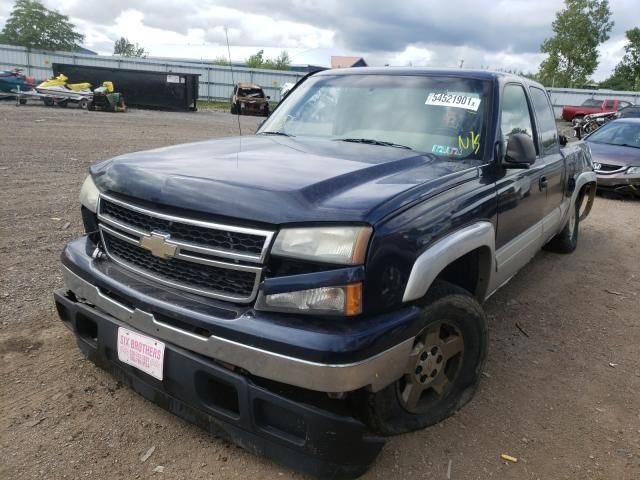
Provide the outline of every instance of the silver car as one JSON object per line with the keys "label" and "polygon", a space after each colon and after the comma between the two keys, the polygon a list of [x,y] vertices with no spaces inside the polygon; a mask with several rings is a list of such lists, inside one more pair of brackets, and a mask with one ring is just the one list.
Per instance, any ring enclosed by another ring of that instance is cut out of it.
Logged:
{"label": "silver car", "polygon": [[585,139],[591,148],[594,167],[597,177],[597,187],[601,190],[608,190],[623,194],[632,194],[640,199],[640,118],[621,118],[608,123],[589,135]]}

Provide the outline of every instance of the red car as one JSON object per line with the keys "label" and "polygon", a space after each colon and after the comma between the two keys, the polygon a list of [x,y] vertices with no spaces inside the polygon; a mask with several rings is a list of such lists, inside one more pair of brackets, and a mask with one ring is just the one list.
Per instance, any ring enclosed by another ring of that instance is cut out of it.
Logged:
{"label": "red car", "polygon": [[589,99],[584,101],[581,106],[563,106],[562,118],[567,121],[571,121],[575,118],[580,118],[590,114],[596,113],[615,112],[630,105],[630,102],[611,99],[600,100],[594,99]]}

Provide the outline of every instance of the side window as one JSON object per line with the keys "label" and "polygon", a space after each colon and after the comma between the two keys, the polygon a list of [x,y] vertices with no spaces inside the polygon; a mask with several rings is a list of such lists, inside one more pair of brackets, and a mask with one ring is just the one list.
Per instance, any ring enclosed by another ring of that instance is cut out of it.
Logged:
{"label": "side window", "polygon": [[607,100],[605,103],[605,107],[603,108],[609,109],[613,108],[615,103],[614,100]]}
{"label": "side window", "polygon": [[632,105],[628,102],[622,101],[620,102],[619,103],[617,109],[618,111],[622,109],[628,107],[626,106]]}
{"label": "side window", "polygon": [[513,134],[518,133],[522,133],[526,134],[532,138],[536,144],[533,134],[532,121],[524,89],[521,85],[509,84],[504,87],[501,121],[501,128],[505,149],[509,138]]}
{"label": "side window", "polygon": [[530,89],[531,99],[538,123],[539,138],[543,155],[550,155],[559,151],[558,135],[555,120],[551,106],[547,96],[546,92],[538,88],[532,87]]}

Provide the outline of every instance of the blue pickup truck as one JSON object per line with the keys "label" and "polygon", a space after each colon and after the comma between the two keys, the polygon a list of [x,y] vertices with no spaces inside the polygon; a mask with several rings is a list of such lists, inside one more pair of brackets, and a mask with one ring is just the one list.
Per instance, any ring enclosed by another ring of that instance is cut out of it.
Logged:
{"label": "blue pickup truck", "polygon": [[75,335],[83,354],[140,394],[183,418],[282,464],[320,477],[349,478],[364,473],[384,445],[384,436],[425,428],[457,412],[476,392],[487,353],[487,320],[481,304],[530,260],[541,247],[564,254],[576,249],[580,222],[589,213],[597,186],[589,148],[584,142],[568,143],[557,131],[549,98],[541,85],[513,75],[483,71],[375,68],[329,70],[309,76],[290,92],[253,136],[204,141],[124,155],[92,166],[79,194],[86,235],[70,242],[62,253],[65,286],[54,293],[60,318]]}

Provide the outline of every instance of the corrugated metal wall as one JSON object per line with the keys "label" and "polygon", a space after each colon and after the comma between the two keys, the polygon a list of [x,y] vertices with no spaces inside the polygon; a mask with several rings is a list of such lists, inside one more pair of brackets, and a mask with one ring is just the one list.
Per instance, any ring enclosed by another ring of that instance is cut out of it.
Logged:
{"label": "corrugated metal wall", "polygon": [[[40,79],[48,78],[52,75],[51,67],[52,63],[71,63],[81,65],[98,66],[144,70],[200,74],[199,98],[215,100],[230,98],[233,84],[230,67],[217,66],[194,60],[162,59],[143,59],[88,55],[65,52],[29,51],[25,48],[6,45],[0,45],[0,69],[23,68],[28,74]],[[640,105],[640,92],[624,92],[605,90],[591,90],[556,88],[548,88],[556,116],[560,118],[563,105],[580,105],[588,98],[625,100]],[[273,101],[280,101],[280,87],[287,82],[295,83],[306,73],[233,67],[235,82],[252,82],[260,84]]]}
{"label": "corrugated metal wall", "polygon": [[[204,61],[153,58],[153,59],[126,58],[110,56],[77,54],[70,52],[29,51],[25,48],[7,45],[0,45],[0,70],[23,68],[28,75],[34,76],[39,80],[52,76],[52,63],[59,63],[156,71],[200,74],[199,98],[217,100],[230,98],[233,86],[231,70],[228,66],[216,66]],[[295,72],[234,67],[232,72],[236,83],[243,82],[259,83],[274,102],[280,100],[280,87],[287,82],[295,83],[306,74],[301,72]]]}
{"label": "corrugated metal wall", "polygon": [[586,99],[599,99],[597,100],[614,99],[627,101],[635,104],[640,104],[640,92],[629,92],[606,90],[593,90],[579,89],[557,88],[547,88],[551,101],[553,105],[556,118],[561,118],[562,107],[566,105],[581,105]]}

